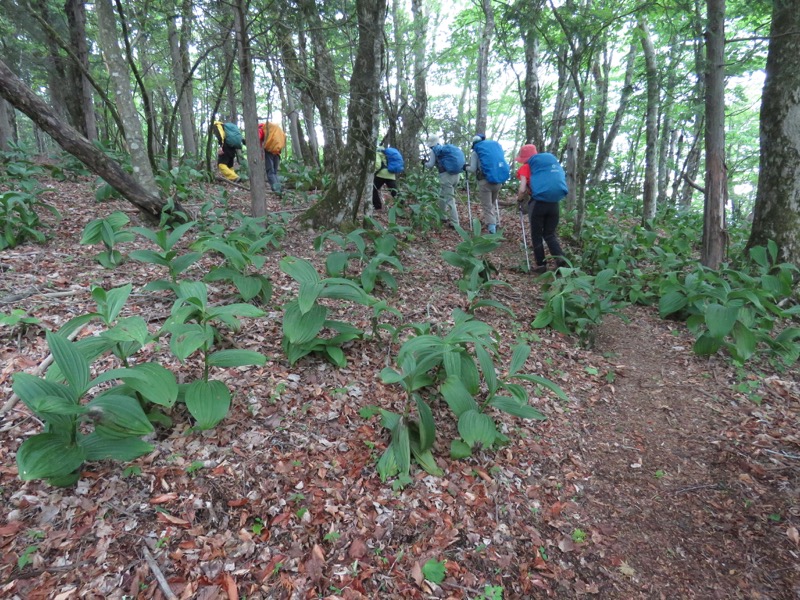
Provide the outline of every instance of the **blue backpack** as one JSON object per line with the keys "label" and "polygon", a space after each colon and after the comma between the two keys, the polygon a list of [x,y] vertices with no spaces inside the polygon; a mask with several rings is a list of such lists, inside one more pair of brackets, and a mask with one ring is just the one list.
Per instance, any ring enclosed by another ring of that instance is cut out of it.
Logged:
{"label": "blue backpack", "polygon": [[566,196],[568,192],[566,182],[565,173],[555,156],[549,153],[540,153],[531,157],[528,162],[531,174],[530,184],[532,200],[546,202],[558,202]]}
{"label": "blue backpack", "polygon": [[503,150],[499,143],[493,140],[484,140],[474,144],[473,148],[478,157],[481,171],[488,182],[493,184],[500,183],[504,183],[509,179],[510,173],[510,167],[505,158]]}
{"label": "blue backpack", "polygon": [[466,161],[463,151],[459,148],[451,144],[444,144],[433,148],[433,151],[436,156],[440,171],[442,170],[452,174],[459,173],[462,171]]}
{"label": "blue backpack", "polygon": [[224,134],[224,142],[233,148],[237,149],[241,149],[243,145],[243,137],[240,130],[236,124],[227,122],[223,124]]}
{"label": "blue backpack", "polygon": [[404,161],[400,152],[396,148],[387,148],[383,151],[386,157],[387,170],[391,173],[396,174],[404,172]]}

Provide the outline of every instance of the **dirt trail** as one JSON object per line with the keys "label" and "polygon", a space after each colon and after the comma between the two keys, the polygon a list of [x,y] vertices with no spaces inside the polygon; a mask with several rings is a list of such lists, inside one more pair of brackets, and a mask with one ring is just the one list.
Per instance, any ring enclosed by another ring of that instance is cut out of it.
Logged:
{"label": "dirt trail", "polygon": [[786,537],[786,525],[771,522],[768,515],[790,517],[797,508],[797,471],[782,474],[776,488],[772,480],[732,444],[737,427],[750,421],[754,405],[739,404],[719,395],[730,368],[725,363],[693,357],[690,338],[672,323],[660,320],[647,309],[631,309],[631,323],[610,317],[600,330],[596,349],[610,360],[615,374],[613,384],[584,411],[578,444],[590,477],[579,505],[594,528],[599,561],[613,585],[613,598],[800,598],[797,547]]}

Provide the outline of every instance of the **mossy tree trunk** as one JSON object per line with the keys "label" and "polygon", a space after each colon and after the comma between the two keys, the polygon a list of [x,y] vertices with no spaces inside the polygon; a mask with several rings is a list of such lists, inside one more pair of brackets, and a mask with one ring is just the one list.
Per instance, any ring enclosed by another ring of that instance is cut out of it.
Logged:
{"label": "mossy tree trunk", "polygon": [[348,133],[347,142],[340,156],[335,162],[331,186],[317,204],[298,217],[300,224],[316,228],[338,228],[343,222],[356,220],[361,200],[366,194],[371,183],[375,157],[377,112],[384,24],[386,9],[386,0],[357,0],[356,5],[358,20],[358,48],[350,84],[350,102],[348,106]]}

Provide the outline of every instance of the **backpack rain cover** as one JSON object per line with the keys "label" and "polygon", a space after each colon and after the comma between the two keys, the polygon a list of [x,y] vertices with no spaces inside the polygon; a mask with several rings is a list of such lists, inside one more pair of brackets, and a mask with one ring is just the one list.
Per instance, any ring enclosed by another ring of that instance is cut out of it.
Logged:
{"label": "backpack rain cover", "polygon": [[565,172],[554,155],[549,153],[540,153],[531,157],[528,162],[531,173],[531,179],[530,183],[532,200],[547,202],[558,202],[566,196],[568,192],[566,183]]}
{"label": "backpack rain cover", "polygon": [[465,162],[465,157],[463,151],[458,147],[451,144],[445,144],[438,147],[438,152],[434,149],[437,159],[437,163],[447,172],[453,174],[460,173],[463,169]]}
{"label": "backpack rain cover", "polygon": [[510,173],[510,167],[505,158],[503,150],[499,143],[493,140],[484,140],[474,144],[473,148],[478,157],[481,171],[488,182],[493,184],[500,183],[504,183],[509,179]]}

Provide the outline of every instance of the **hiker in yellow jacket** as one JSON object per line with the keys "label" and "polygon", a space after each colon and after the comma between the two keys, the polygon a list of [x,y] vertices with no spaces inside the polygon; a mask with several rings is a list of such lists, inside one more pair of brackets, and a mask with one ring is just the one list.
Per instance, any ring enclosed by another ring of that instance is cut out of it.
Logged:
{"label": "hiker in yellow jacket", "polygon": [[[241,133],[234,124],[225,124],[220,121],[213,121],[212,130],[220,145],[217,158],[219,170],[223,177],[231,181],[237,182],[241,179],[233,169],[234,161],[236,157],[237,150],[241,149],[244,143]],[[226,131],[226,125],[233,126],[229,135]],[[234,137],[238,139],[231,139]]]}
{"label": "hiker in yellow jacket", "polygon": [[259,139],[264,150],[265,160],[266,178],[270,185],[273,192],[280,194],[282,190],[278,176],[278,172],[280,161],[280,156],[286,144],[286,135],[279,125],[269,122],[259,124]]}

